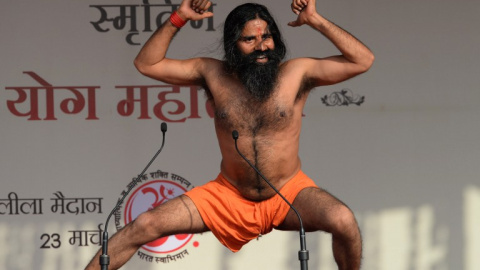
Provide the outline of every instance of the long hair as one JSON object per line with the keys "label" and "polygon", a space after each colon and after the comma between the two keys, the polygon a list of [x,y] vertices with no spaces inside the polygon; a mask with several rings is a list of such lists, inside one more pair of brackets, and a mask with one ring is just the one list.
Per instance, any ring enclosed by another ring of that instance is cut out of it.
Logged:
{"label": "long hair", "polygon": [[286,47],[280,32],[274,19],[271,15],[266,7],[262,5],[254,3],[247,3],[239,6],[232,10],[227,17],[224,25],[223,42],[225,54],[224,58],[227,70],[231,71],[239,61],[240,53],[236,45],[236,43],[241,36],[244,27],[247,22],[254,19],[259,18],[265,21],[272,36],[275,45],[275,49],[282,60],[285,56],[286,52]]}

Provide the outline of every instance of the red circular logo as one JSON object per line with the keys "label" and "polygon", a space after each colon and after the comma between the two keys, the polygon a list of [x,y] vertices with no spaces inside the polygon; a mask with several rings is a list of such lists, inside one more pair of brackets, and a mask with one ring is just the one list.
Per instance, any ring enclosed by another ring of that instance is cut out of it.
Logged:
{"label": "red circular logo", "polygon": [[[126,204],[124,215],[124,222],[127,224],[134,220],[138,215],[182,194],[186,192],[186,189],[177,183],[165,180],[155,180],[144,184],[135,190],[133,194],[129,198]],[[150,252],[159,253],[169,253],[178,250],[187,244],[193,236],[192,234],[179,234],[160,238],[142,246],[142,248]]]}

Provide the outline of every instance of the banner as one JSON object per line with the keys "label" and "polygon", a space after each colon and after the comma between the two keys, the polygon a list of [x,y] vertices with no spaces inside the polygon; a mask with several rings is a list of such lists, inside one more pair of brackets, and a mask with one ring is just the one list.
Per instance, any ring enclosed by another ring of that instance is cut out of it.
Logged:
{"label": "banner", "polygon": [[[133,60],[147,39],[180,5],[180,0],[49,0],[4,1],[0,12],[1,56],[0,79],[0,269],[12,270],[23,269],[83,269],[99,248],[107,217],[118,201],[133,184],[132,191],[109,221],[108,231],[111,236],[140,213],[217,177],[221,159],[213,123],[213,112],[202,89],[192,86],[170,85],[144,77],[133,67]],[[300,149],[303,170],[319,185],[346,203],[355,212],[363,237],[363,269],[379,270],[478,269],[480,262],[480,165],[480,113],[478,103],[480,96],[478,69],[480,36],[478,32],[480,3],[472,1],[370,1],[317,1],[317,11],[358,38],[374,52],[377,61],[367,73],[336,85],[317,88],[310,95],[304,111]],[[172,236],[159,239],[142,247],[122,269],[298,269],[299,233],[274,231],[251,242],[235,255],[220,244],[211,233]],[[168,57],[182,59],[202,56],[223,58],[221,43],[224,19],[241,1],[213,1],[214,17],[187,24],[175,37],[168,51]],[[324,57],[340,53],[324,36],[307,26],[292,28],[286,24],[295,19],[288,1],[264,2],[274,16],[286,41],[289,57]],[[329,233],[307,233],[310,269],[337,269],[332,253]],[[143,176],[137,177],[159,148],[162,140],[161,122],[168,123],[164,149]]]}

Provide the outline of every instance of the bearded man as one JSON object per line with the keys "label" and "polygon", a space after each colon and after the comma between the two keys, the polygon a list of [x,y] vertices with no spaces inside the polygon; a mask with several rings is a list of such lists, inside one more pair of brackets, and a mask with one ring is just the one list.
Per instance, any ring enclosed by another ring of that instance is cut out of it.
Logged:
{"label": "bearded man", "polygon": [[[232,131],[237,130],[241,137],[237,146],[243,153],[297,209],[301,216],[306,231],[324,231],[332,234],[333,244],[333,253],[339,269],[360,269],[362,245],[359,229],[352,211],[343,203],[319,187],[302,172],[298,151],[303,109],[309,93],[315,87],[333,84],[349,79],[366,71],[371,67],[374,57],[371,51],[357,39],[316,12],[315,0],[293,0],[291,7],[298,19],[288,24],[293,27],[307,25],[321,33],[337,47],[342,54],[323,58],[299,58],[283,61],[286,51],[279,29],[266,8],[258,4],[245,4],[237,7],[226,18],[224,29],[224,38],[225,59],[197,58],[182,60],[166,58],[166,52],[174,36],[188,20],[200,20],[214,15],[208,10],[212,3],[207,0],[184,0],[177,11],[153,34],[135,59],[135,65],[142,74],[169,84],[203,86],[215,113],[215,128],[222,157],[219,176],[211,181],[138,216],[136,220],[127,225],[109,240],[110,268],[115,270],[128,261],[142,245],[158,238],[174,234],[189,234],[211,231],[221,243],[234,252],[238,250],[249,241],[273,230],[298,230],[299,222],[295,214],[290,208],[237,153],[232,137]],[[99,252],[91,262],[88,269],[98,269]]]}

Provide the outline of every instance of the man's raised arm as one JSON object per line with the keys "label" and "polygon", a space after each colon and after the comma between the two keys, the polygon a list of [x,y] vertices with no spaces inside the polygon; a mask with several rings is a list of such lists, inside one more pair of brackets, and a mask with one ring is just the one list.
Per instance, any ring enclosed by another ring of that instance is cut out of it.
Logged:
{"label": "man's raised arm", "polygon": [[307,78],[310,78],[315,86],[333,84],[346,80],[367,71],[373,63],[374,59],[373,53],[361,42],[352,35],[317,13],[315,4],[316,0],[293,0],[291,7],[293,12],[298,15],[297,20],[289,23],[288,26],[297,27],[306,24],[310,26],[321,33],[333,43],[342,54],[338,56],[333,56],[325,58],[312,58],[302,59],[302,66],[304,67]]}
{"label": "man's raised arm", "polygon": [[171,84],[195,84],[202,77],[199,73],[199,65],[201,65],[201,59],[196,59],[178,60],[166,58],[166,52],[174,36],[185,23],[189,20],[199,20],[213,16],[213,13],[207,11],[211,4],[210,0],[183,0],[178,10],[174,12],[170,18],[161,27],[156,30],[143,47],[135,59],[134,63],[139,72],[149,77]]}

